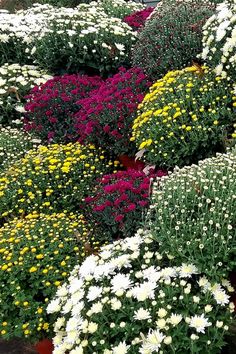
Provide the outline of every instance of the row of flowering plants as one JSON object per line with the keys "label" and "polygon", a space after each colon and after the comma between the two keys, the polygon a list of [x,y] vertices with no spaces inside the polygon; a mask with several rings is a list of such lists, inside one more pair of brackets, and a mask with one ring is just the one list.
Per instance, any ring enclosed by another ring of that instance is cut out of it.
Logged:
{"label": "row of flowering plants", "polygon": [[114,1],[101,1],[88,4],[81,4],[74,8],[64,8],[57,7],[47,4],[42,5],[36,4],[32,7],[28,9],[19,11],[14,14],[4,13],[0,13],[1,23],[0,27],[1,59],[1,63],[12,62],[19,60],[21,64],[28,64],[34,61],[42,67],[53,72],[59,72],[62,70],[69,72],[77,72],[83,69],[95,71],[99,73],[106,74],[115,70],[122,64],[129,65],[131,48],[136,39],[136,33],[122,18],[130,14],[132,10],[141,10],[143,6],[135,3],[127,4],[124,0],[121,5]]}

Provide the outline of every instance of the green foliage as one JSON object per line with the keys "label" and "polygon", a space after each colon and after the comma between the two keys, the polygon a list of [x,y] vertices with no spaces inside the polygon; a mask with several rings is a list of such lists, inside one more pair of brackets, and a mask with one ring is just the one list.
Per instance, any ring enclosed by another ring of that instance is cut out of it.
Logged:
{"label": "green foliage", "polygon": [[201,51],[202,47],[202,27],[204,23],[214,12],[215,6],[209,2],[203,0],[197,1],[181,1],[177,2],[172,0],[168,0],[159,5],[152,17],[146,24],[144,28],[139,34],[137,42],[133,49],[133,65],[141,67],[153,80],[157,79],[168,71],[175,69],[180,69],[185,66],[191,64],[192,62]]}

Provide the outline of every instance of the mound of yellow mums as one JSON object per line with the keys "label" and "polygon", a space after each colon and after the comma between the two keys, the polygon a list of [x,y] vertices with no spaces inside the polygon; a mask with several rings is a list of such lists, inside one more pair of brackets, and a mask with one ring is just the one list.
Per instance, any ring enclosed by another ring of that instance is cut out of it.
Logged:
{"label": "mound of yellow mums", "polygon": [[59,286],[64,282],[75,265],[80,263],[88,254],[92,248],[94,252],[98,247],[98,243],[89,237],[89,233],[83,215],[78,216],[72,213],[55,213],[50,215],[38,214],[34,212],[22,219],[14,219],[3,226],[0,230],[0,275],[1,279],[0,294],[0,332],[2,337],[7,339],[12,337],[23,336],[33,340],[50,335],[51,325],[53,322],[53,317],[46,314],[45,308],[48,302],[55,294]]}
{"label": "mound of yellow mums", "polygon": [[104,151],[100,148],[96,148],[92,145],[83,146],[78,143],[71,143],[66,145],[54,144],[47,146],[40,146],[37,150],[32,150],[25,155],[25,157],[5,171],[0,176],[0,219],[5,220],[19,215],[23,216],[34,211],[47,213],[56,212],[67,210],[71,211],[79,209],[83,198],[87,196],[88,192],[95,183],[97,178],[104,174],[104,172],[110,172],[118,163],[117,161],[113,162],[107,160]]}
{"label": "mound of yellow mums", "polygon": [[235,121],[235,115],[236,97],[234,96],[232,84],[225,79],[216,75],[206,67],[191,66],[181,70],[171,71],[162,78],[152,85],[149,92],[139,106],[138,115],[133,124],[131,140],[135,142],[138,149],[143,151],[145,159],[148,162],[160,166],[170,168],[176,165],[181,166],[196,162],[200,159],[211,156],[218,151],[224,151],[226,139],[235,137],[233,125]]}

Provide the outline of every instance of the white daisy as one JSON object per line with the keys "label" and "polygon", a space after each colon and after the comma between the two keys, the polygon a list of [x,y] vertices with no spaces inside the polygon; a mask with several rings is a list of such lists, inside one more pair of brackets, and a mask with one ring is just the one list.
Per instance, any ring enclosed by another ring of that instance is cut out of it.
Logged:
{"label": "white daisy", "polygon": [[205,328],[210,326],[213,324],[207,321],[209,320],[203,316],[205,315],[203,314],[200,316],[196,315],[191,317],[190,320],[189,327],[191,327],[195,328],[198,333],[205,333]]}

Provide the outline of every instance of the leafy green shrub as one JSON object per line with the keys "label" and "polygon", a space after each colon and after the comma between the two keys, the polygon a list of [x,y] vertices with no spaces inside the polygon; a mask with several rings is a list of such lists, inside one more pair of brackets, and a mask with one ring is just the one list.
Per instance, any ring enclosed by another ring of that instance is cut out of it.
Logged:
{"label": "leafy green shrub", "polygon": [[[18,337],[24,337],[30,340],[34,341],[41,338],[50,337],[54,320],[54,316],[48,316],[46,312],[47,303],[55,294],[58,288],[65,280],[75,265],[80,262],[88,255],[86,246],[88,242],[92,243],[89,237],[89,232],[83,217],[65,213],[46,215],[34,213],[28,215],[25,219],[15,219],[3,226],[0,230],[0,277],[1,281],[0,294],[1,299],[0,304],[0,329],[2,338],[7,339]],[[95,243],[93,247],[97,248],[99,244]]]}
{"label": "leafy green shrub", "polygon": [[167,178],[160,180],[156,189],[154,183],[153,194],[153,200],[151,204],[150,215],[150,232],[154,238],[158,240],[160,252],[163,252],[174,258],[174,262],[192,262],[197,266],[200,271],[205,272],[212,278],[220,278],[223,276],[227,276],[230,271],[235,270],[236,260],[236,236],[235,232],[236,202],[236,187],[235,183],[236,167],[236,154],[235,153],[219,154],[215,157],[204,160],[195,165],[178,169]]}
{"label": "leafy green shrub", "polygon": [[73,144],[61,145],[54,144],[47,146],[41,146],[36,150],[31,151],[21,160],[0,175],[0,218],[25,215],[33,211],[37,211],[49,213],[53,211],[60,212],[64,210],[77,211],[81,205],[83,199],[87,196],[89,191],[96,182],[96,178],[100,177],[112,167],[113,163],[106,161],[103,150],[99,148],[97,150],[93,145],[82,146],[78,143]]}
{"label": "leafy green shrub", "polygon": [[236,98],[233,94],[233,86],[226,80],[220,77],[216,77],[214,73],[206,68],[189,67],[179,71],[174,71],[170,72],[152,86],[139,107],[138,117],[134,120],[132,140],[136,143],[137,147],[144,155],[145,160],[150,163],[165,168],[172,168],[175,166],[182,166],[193,163],[203,158],[211,156],[218,152],[222,152],[225,150],[226,140],[235,136],[234,130]]}
{"label": "leafy green shrub", "polygon": [[5,169],[11,164],[15,163],[24,156],[26,152],[33,148],[35,148],[42,142],[38,139],[33,138],[33,137],[19,129],[10,128],[9,126],[5,128],[0,128],[0,170]]}
{"label": "leafy green shrub", "polygon": [[93,354],[95,349],[97,353],[118,354],[156,353],[160,352],[164,354],[175,353],[187,354],[192,353],[198,353],[219,354],[224,343],[224,337],[228,330],[235,304],[229,302],[228,291],[234,291],[228,281],[223,281],[223,286],[219,283],[211,283],[206,277],[201,275],[196,267],[189,262],[183,263],[178,266],[170,266],[168,259],[160,254],[158,250],[158,243],[147,234],[142,236],[141,232],[134,237],[119,241],[103,248],[99,256],[91,256],[86,259],[81,266],[75,267],[67,284],[63,285],[49,304],[47,308],[48,313],[57,313],[58,317],[54,327],[56,334],[54,338],[55,353],[68,354],[80,353]]}
{"label": "leafy green shrub", "polygon": [[133,49],[133,65],[141,67],[153,80],[157,79],[168,71],[175,69],[180,69],[185,66],[191,64],[192,62],[201,51],[202,47],[202,27],[204,23],[214,12],[215,6],[209,2],[203,0],[197,1],[182,1],[178,2],[171,0],[163,2],[162,6],[158,6],[158,11],[155,11],[150,20],[146,22],[144,29],[139,33],[137,41]]}
{"label": "leafy green shrub", "polygon": [[52,77],[47,74],[45,70],[42,70],[35,66],[30,65],[10,64],[6,63],[0,67],[0,124],[5,125],[9,125],[20,119],[24,110],[23,105],[25,102],[24,96],[36,85],[47,82],[46,81]]}

